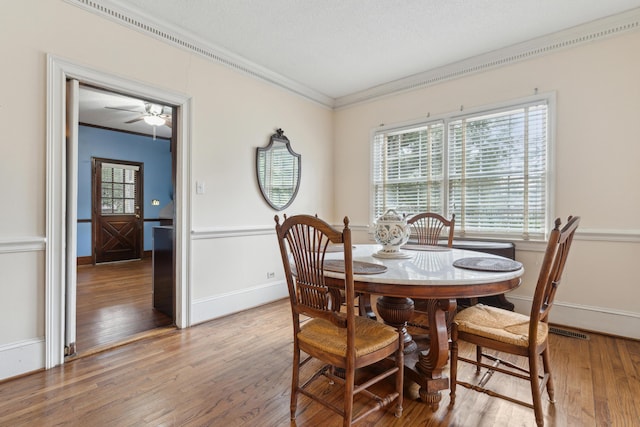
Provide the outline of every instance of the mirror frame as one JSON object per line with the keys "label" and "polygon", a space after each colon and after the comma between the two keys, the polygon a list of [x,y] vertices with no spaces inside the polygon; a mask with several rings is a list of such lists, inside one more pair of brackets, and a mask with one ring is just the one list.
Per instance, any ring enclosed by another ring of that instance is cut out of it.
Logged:
{"label": "mirror frame", "polygon": [[[299,189],[301,178],[301,154],[295,153],[291,147],[289,139],[284,135],[284,131],[278,127],[275,134],[271,135],[268,145],[265,147],[258,147],[256,151],[256,160],[255,164],[256,170],[256,176],[261,193],[266,202],[274,209],[277,211],[283,210],[290,206],[297,194]],[[297,167],[297,177],[293,191],[291,196],[287,203],[281,206],[277,206],[270,198],[261,179],[260,172],[260,158],[266,156],[268,152],[275,149],[274,145],[279,143],[284,144],[287,150],[294,160],[294,167]]]}

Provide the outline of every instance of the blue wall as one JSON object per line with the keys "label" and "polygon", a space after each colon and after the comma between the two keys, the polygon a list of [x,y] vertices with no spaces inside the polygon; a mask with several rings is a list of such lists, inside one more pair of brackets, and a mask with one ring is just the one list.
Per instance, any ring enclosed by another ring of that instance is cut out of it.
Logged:
{"label": "blue wall", "polygon": [[[160,210],[173,199],[173,191],[171,181],[171,157],[169,140],[149,137],[84,126],[80,126],[78,142],[78,207],[77,216],[78,220],[91,220],[91,161],[93,157],[140,162],[144,164],[143,191],[143,213],[145,219],[158,219]],[[77,234],[77,256],[91,256],[91,223],[78,222]],[[144,221],[144,250],[152,250],[152,227],[160,224],[156,221]],[[154,198],[160,201],[159,206],[154,206],[150,203]]]}

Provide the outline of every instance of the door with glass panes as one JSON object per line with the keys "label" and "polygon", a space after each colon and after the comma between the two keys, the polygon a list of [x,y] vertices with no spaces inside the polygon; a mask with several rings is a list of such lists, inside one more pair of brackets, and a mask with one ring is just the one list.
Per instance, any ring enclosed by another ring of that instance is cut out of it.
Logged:
{"label": "door with glass panes", "polygon": [[143,234],[142,189],[143,163],[99,158],[92,158],[93,175],[93,238],[95,263],[140,259],[142,254]]}

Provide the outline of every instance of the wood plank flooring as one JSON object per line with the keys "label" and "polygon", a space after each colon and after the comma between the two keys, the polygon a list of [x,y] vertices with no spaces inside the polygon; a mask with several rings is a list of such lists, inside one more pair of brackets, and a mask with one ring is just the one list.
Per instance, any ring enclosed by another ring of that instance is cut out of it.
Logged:
{"label": "wood plank flooring", "polygon": [[153,304],[152,273],[151,257],[142,260],[79,266],[77,271],[76,348],[79,356],[90,354],[108,347],[124,343],[153,332],[155,329],[169,327],[174,321],[168,316],[154,309]]}
{"label": "wood plank flooring", "polygon": [[[171,330],[152,339],[145,339],[73,361],[62,366],[0,383],[0,426],[7,426],[291,426],[341,426],[340,418],[305,397],[300,397],[296,423],[289,421],[289,407],[292,349],[290,309],[287,300],[283,300],[182,330]],[[544,404],[546,426],[640,426],[640,342],[590,333],[588,341],[551,334],[551,359],[554,368],[557,404]],[[418,400],[417,387],[407,383],[403,418],[395,418],[392,411],[373,414],[363,421],[359,426],[535,426],[533,410],[459,387],[455,408],[448,410],[449,394],[443,395],[441,406],[435,413]],[[524,397],[529,396],[528,384],[504,380],[496,374],[490,382],[513,394]],[[473,380],[474,374],[470,366],[461,365],[460,378]],[[339,398],[339,387],[326,384],[318,385]],[[473,349],[461,342],[460,353],[470,355]]]}

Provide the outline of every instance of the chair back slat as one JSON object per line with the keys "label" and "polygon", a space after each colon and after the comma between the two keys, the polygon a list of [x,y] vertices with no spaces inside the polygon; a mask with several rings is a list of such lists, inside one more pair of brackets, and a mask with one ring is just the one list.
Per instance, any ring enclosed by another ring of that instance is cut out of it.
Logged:
{"label": "chair back slat", "polygon": [[[349,220],[345,217],[345,227],[342,232],[335,230],[326,222],[314,216],[308,215],[297,215],[285,219],[281,226],[276,214],[276,228],[294,317],[300,314],[312,317],[324,318],[341,327],[347,327],[347,321],[345,316],[339,314],[342,302],[341,291],[347,296],[354,294],[353,287],[352,256],[350,230],[348,226]],[[341,289],[327,286],[325,282],[324,269],[324,263],[327,250],[330,244],[336,244],[344,246],[345,263],[345,287]],[[348,313],[353,307],[349,308],[349,300],[353,306],[353,297],[345,301]],[[294,324],[299,321],[295,318]]]}
{"label": "chair back slat", "polygon": [[435,213],[427,212],[414,215],[407,222],[411,227],[411,238],[417,241],[418,244],[425,245],[437,245],[443,234],[444,228],[448,226],[448,246],[452,248],[455,223],[455,213],[449,221],[442,216]]}
{"label": "chair back slat", "polygon": [[530,318],[530,337],[536,337],[538,322],[547,322],[549,313],[553,305],[556,293],[561,283],[562,277],[575,232],[580,222],[580,217],[569,217],[567,224],[560,230],[561,223],[560,218],[556,220],[554,228],[549,237],[534,296]]}

